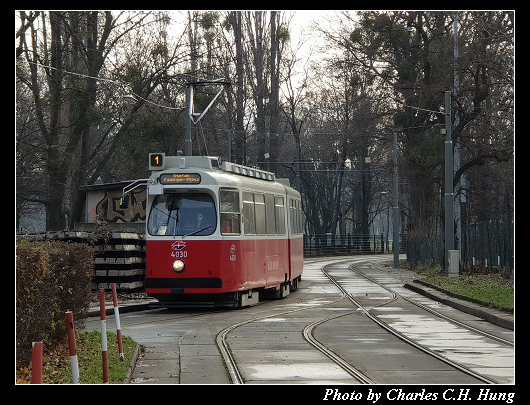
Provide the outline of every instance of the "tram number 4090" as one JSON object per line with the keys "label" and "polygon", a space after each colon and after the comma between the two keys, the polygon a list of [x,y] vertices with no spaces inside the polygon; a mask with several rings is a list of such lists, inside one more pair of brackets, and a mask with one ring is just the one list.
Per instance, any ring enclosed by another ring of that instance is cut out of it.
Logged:
{"label": "tram number 4090", "polygon": [[186,258],[188,256],[188,252],[186,251],[172,251],[171,253],[171,257],[176,258]]}

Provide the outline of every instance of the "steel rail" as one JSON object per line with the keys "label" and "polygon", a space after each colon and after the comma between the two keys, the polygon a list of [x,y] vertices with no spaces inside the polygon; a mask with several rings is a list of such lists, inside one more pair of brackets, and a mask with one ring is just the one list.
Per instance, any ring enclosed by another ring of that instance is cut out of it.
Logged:
{"label": "steel rail", "polygon": [[237,366],[237,364],[226,341],[226,337],[229,332],[238,327],[245,324],[253,321],[253,319],[238,323],[224,329],[217,334],[216,339],[216,344],[222,356],[225,366],[227,369],[232,384],[244,384],[244,380]]}
{"label": "steel rail", "polygon": [[[233,330],[243,325],[261,320],[291,313],[315,308],[322,305],[317,305],[301,308],[293,309],[288,311],[278,312],[265,316],[255,317],[229,326],[221,330],[216,336],[216,344],[220,352],[232,384],[244,384],[244,380],[238,368],[227,341],[227,335]],[[333,304],[340,301],[346,297],[343,294],[339,299],[325,305]]]}
{"label": "steel rail", "polygon": [[[312,306],[301,308],[291,310],[260,317],[255,317],[251,319],[234,324],[223,329],[216,336],[216,344],[221,355],[224,363],[229,375],[229,378],[232,384],[244,384],[244,379],[237,366],[237,363],[233,356],[227,341],[227,336],[232,330],[249,323],[294,312],[317,308],[317,307],[336,303],[347,297],[349,298],[339,286],[342,295],[339,299],[323,305],[319,304]],[[303,337],[307,341],[360,382],[367,384],[375,383],[339,356],[335,354],[323,344],[317,341],[313,334],[313,330],[319,325],[325,322],[338,317],[347,315],[346,313],[341,315],[329,317],[312,323],[306,326],[302,332]],[[320,262],[327,262],[331,259],[329,258],[317,258],[306,260],[312,264],[317,264]],[[398,298],[393,293],[391,298],[379,306],[393,301]],[[346,262],[351,263],[351,259],[347,260],[340,260],[339,262]],[[364,259],[359,262],[363,262],[369,259]],[[319,269],[323,271],[324,266]]]}
{"label": "steel rail", "polygon": [[499,383],[495,380],[477,373],[465,366],[454,361],[450,360],[443,356],[422,345],[400,332],[393,328],[373,314],[346,291],[346,289],[326,271],[326,265],[321,270],[350,300],[353,303],[369,318],[377,324],[398,338],[427,354],[483,382],[491,384],[497,384]]}
{"label": "steel rail", "polygon": [[350,270],[375,283],[386,290],[394,294],[398,297],[430,313],[455,325],[466,329],[474,333],[479,334],[490,339],[494,340],[507,346],[514,347],[514,342],[512,342],[469,325],[452,318],[413,300],[397,293],[390,288],[379,282],[373,278],[360,271],[353,269],[353,263],[350,267]]}
{"label": "steel rail", "polygon": [[349,374],[363,384],[375,384],[372,380],[339,356],[316,339],[313,334],[313,330],[319,325],[330,320],[351,314],[355,311],[350,311],[350,312],[331,317],[314,322],[306,326],[303,331],[304,338],[317,349],[338,365]]}

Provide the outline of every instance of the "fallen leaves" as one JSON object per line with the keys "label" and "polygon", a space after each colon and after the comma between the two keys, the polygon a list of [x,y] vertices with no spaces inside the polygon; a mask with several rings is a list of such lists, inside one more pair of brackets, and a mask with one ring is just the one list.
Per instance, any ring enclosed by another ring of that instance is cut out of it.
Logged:
{"label": "fallen leaves", "polygon": [[[55,347],[47,350],[43,354],[42,362],[43,370],[43,383],[61,383],[54,378],[59,374],[59,370],[69,368],[70,365],[68,347],[63,343]],[[31,383],[32,373],[32,365],[31,364],[16,371],[16,384],[27,384]]]}

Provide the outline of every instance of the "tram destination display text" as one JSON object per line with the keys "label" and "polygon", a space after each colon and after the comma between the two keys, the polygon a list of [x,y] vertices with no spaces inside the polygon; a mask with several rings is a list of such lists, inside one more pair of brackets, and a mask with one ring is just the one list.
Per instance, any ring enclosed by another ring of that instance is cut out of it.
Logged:
{"label": "tram destination display text", "polygon": [[172,173],[168,174],[162,174],[160,177],[160,183],[169,185],[171,184],[175,185],[176,184],[200,184],[201,180],[200,174],[196,173]]}

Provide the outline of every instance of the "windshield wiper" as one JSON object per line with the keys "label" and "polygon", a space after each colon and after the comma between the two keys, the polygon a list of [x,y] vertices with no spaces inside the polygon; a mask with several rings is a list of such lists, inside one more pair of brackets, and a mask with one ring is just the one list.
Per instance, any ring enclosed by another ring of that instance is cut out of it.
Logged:
{"label": "windshield wiper", "polygon": [[195,234],[199,233],[205,230],[213,228],[213,226],[207,226],[207,227],[197,230],[182,236],[183,238],[187,236],[191,236]]}

